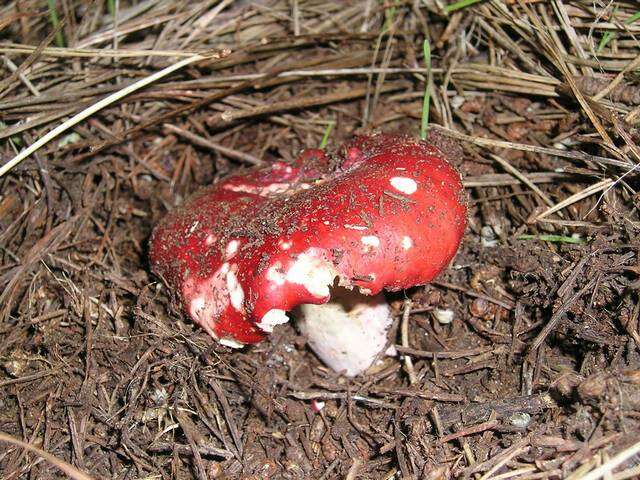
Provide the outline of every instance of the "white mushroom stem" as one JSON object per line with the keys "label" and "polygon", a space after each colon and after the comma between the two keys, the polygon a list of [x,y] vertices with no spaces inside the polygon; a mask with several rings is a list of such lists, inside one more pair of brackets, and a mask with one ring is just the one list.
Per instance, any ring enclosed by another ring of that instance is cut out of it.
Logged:
{"label": "white mushroom stem", "polygon": [[348,376],[355,376],[370,367],[378,354],[384,349],[387,341],[387,333],[392,323],[391,310],[382,293],[374,296],[367,296],[353,290],[337,287],[332,290],[332,296],[328,303],[320,305],[305,304],[298,307],[295,314],[301,333],[307,337],[309,346],[327,366]]}

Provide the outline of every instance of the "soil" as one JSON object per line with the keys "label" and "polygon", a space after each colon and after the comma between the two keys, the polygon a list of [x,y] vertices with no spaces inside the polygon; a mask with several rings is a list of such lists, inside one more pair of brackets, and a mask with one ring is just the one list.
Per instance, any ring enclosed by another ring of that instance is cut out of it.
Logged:
{"label": "soil", "polygon": [[[622,27],[634,7],[620,1],[614,37],[596,54],[603,30],[592,35],[585,25],[611,18],[612,8],[575,1],[481,2],[447,16],[436,4],[296,1],[230,2],[217,13],[211,2],[164,1],[118,2],[121,36],[115,36],[107,4],[96,14],[85,2],[57,1],[64,51],[52,49],[57,39],[46,1],[24,0],[0,6],[0,53],[8,66],[0,80],[0,149],[3,165],[54,127],[103,97],[181,60],[175,54],[230,49],[225,58],[196,61],[88,117],[13,167],[0,180],[0,432],[33,445],[96,479],[437,478],[578,478],[599,467],[632,475],[640,460],[637,449],[616,465],[609,462],[640,439],[640,274],[637,77],[621,71],[637,57],[637,31]],[[433,73],[430,132],[462,173],[468,194],[469,225],[459,252],[448,269],[430,285],[389,294],[396,316],[391,338],[398,352],[364,375],[348,380],[322,366],[290,323],[278,327],[264,342],[238,351],[221,346],[186,318],[166,287],[149,271],[148,242],[152,229],[166,213],[197,189],[254,164],[294,159],[304,147],[318,148],[330,121],[329,145],[336,147],[359,131],[401,131],[418,137],[424,88],[422,47],[425,31],[430,36]],[[59,479],[57,465],[13,443],[0,446],[0,478]],[[109,57],[109,50],[146,52],[127,57]],[[325,70],[310,76],[299,70]],[[20,51],[14,44],[38,47]]]}

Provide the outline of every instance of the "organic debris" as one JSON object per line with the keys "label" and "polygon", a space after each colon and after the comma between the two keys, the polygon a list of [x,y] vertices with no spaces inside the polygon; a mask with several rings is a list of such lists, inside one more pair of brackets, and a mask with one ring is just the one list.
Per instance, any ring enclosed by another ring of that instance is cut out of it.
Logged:
{"label": "organic debris", "polygon": [[[129,0],[92,2],[9,0],[0,5],[0,172],[0,469],[3,478],[56,479],[60,469],[94,478],[572,478],[631,478],[640,474],[639,193],[638,19],[636,2],[510,0],[401,2],[290,0],[237,1]],[[331,125],[328,147],[335,147],[359,132],[382,130],[419,135],[426,78],[431,77],[429,131],[463,148],[453,161],[461,171],[470,200],[469,224],[461,249],[450,268],[432,284],[390,296],[395,316],[392,336],[398,356],[386,358],[378,370],[349,380],[323,368],[291,324],[278,326],[266,342],[238,352],[219,345],[185,317],[148,265],[148,239],[158,220],[197,189],[245,167],[292,161],[304,147],[317,148]],[[430,46],[430,76],[425,70],[425,38]]]}

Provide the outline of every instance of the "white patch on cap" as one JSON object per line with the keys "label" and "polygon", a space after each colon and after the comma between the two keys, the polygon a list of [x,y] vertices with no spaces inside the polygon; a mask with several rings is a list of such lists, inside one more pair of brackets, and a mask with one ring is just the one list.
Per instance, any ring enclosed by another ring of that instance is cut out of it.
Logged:
{"label": "white patch on cap", "polygon": [[242,311],[243,307],[244,296],[244,292],[235,274],[233,271],[229,271],[226,276],[226,281],[230,299],[232,306],[238,311]]}
{"label": "white patch on cap", "polygon": [[405,250],[409,250],[413,245],[413,241],[411,237],[407,236],[403,236],[402,242],[402,246]]}
{"label": "white patch on cap", "polygon": [[346,224],[345,223],[344,228],[355,230],[364,231],[362,230],[367,230],[368,228],[367,226],[357,225]]}
{"label": "white patch on cap", "polygon": [[227,246],[226,251],[226,258],[227,260],[233,258],[237,252],[240,244],[241,243],[237,240],[231,240]]}
{"label": "white patch on cap", "polygon": [[369,236],[365,236],[361,237],[361,241],[365,246],[372,247],[376,248],[380,246],[380,239],[376,236],[373,235]]}
{"label": "white patch on cap", "polygon": [[217,237],[215,235],[211,234],[210,234],[206,237],[205,241],[205,245],[210,246],[217,240]]}
{"label": "white patch on cap", "polygon": [[279,286],[284,284],[286,280],[286,276],[282,268],[282,264],[279,262],[277,262],[267,270],[266,276],[269,281]]}
{"label": "white patch on cap", "polygon": [[287,316],[285,311],[280,309],[272,309],[268,311],[256,325],[265,332],[269,333],[273,332],[274,326],[286,323],[289,321],[289,317]]}
{"label": "white patch on cap", "polygon": [[279,243],[280,248],[283,250],[287,250],[292,246],[292,242],[290,241],[288,241],[280,240]]}
{"label": "white patch on cap", "polygon": [[192,234],[198,226],[199,224],[199,220],[196,220],[190,227],[188,231],[189,234]]}
{"label": "white patch on cap", "polygon": [[227,190],[239,193],[246,193],[263,196],[267,196],[271,194],[283,193],[290,189],[291,184],[287,183],[273,183],[268,185],[262,186],[248,185],[244,184],[236,185],[225,185],[223,188]]}
{"label": "white patch on cap", "polygon": [[233,339],[229,338],[221,338],[220,340],[219,338],[219,343],[225,346],[232,348],[238,349],[244,347],[244,344]]}
{"label": "white patch on cap", "polygon": [[193,299],[190,304],[190,313],[192,317],[200,317],[206,307],[206,301],[204,296],[198,296]]}
{"label": "white patch on cap", "polygon": [[417,183],[413,179],[405,177],[392,177],[390,180],[390,184],[397,190],[405,194],[410,195],[414,193],[418,187]]}
{"label": "white patch on cap", "polygon": [[230,303],[230,297],[226,277],[230,267],[229,263],[224,262],[216,272],[206,279],[197,279],[193,277],[186,279],[183,288],[183,295],[188,303],[188,312],[195,322],[204,328],[212,337],[217,338],[213,330],[216,322]]}
{"label": "white patch on cap", "polygon": [[309,249],[307,252],[300,254],[287,272],[286,278],[289,282],[303,285],[309,293],[317,297],[323,298],[330,295],[329,286],[333,285],[333,281],[337,274],[330,262],[318,256],[314,249]]}

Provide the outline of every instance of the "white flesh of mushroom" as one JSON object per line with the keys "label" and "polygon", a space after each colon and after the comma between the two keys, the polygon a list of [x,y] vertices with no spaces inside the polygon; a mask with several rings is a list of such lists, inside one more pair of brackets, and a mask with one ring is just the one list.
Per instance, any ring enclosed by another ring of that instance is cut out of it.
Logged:
{"label": "white flesh of mushroom", "polygon": [[355,376],[369,368],[377,356],[385,347],[387,340],[387,332],[392,322],[391,310],[382,293],[374,296],[365,296],[357,291],[337,287],[332,289],[332,296],[328,303],[320,305],[307,304],[297,307],[295,314],[301,333],[307,338],[309,346],[327,366],[348,376]]}

